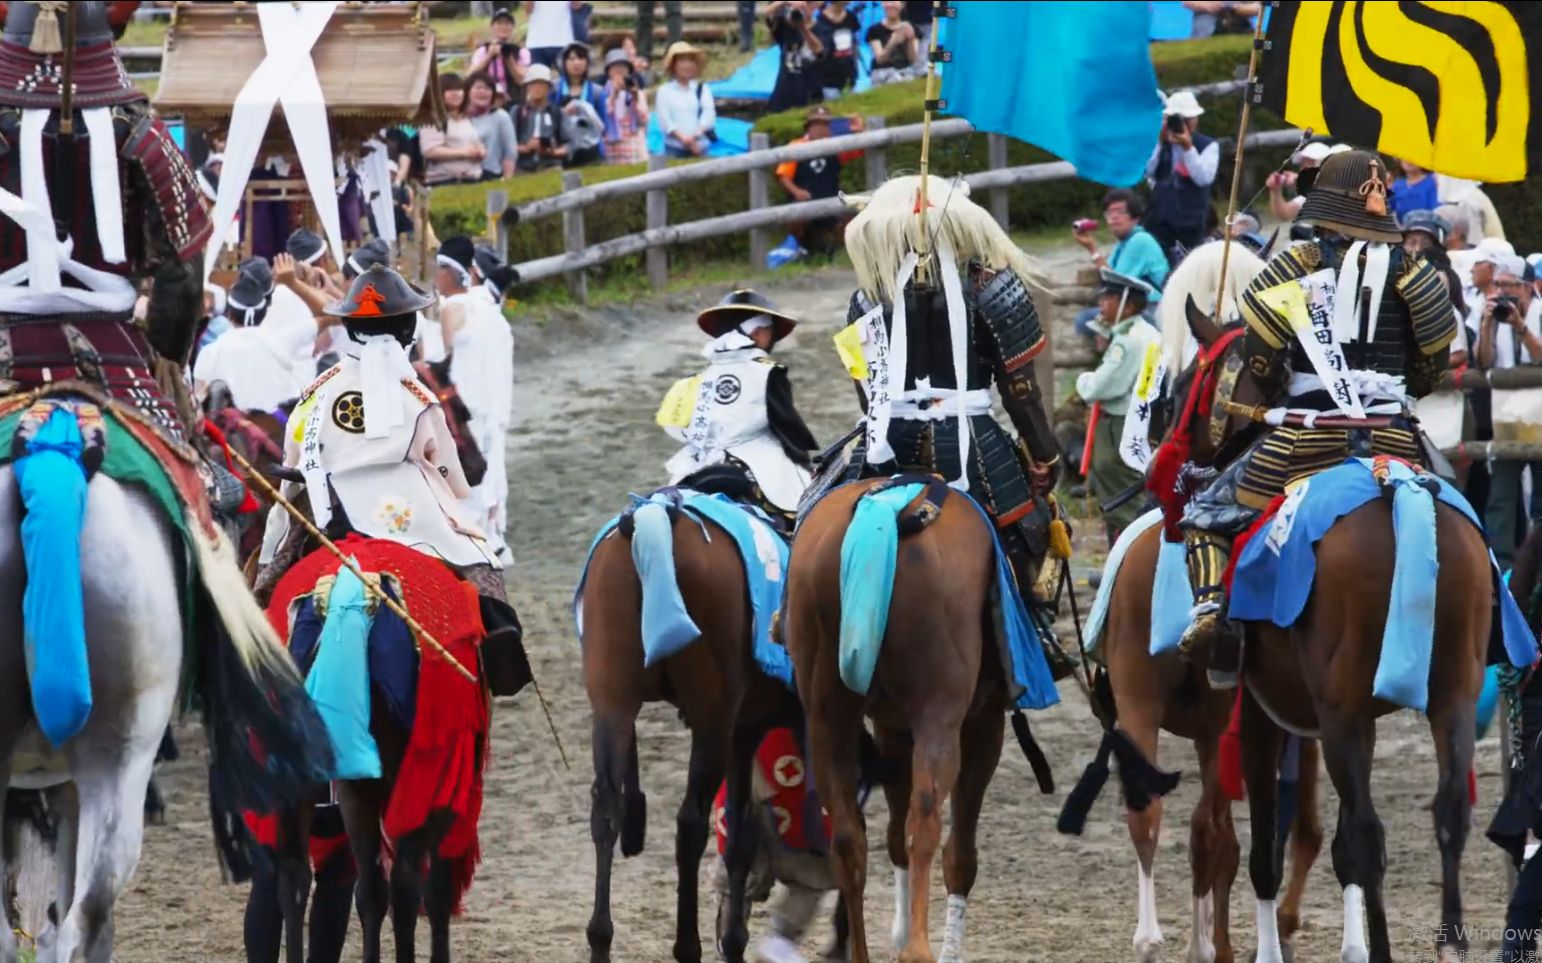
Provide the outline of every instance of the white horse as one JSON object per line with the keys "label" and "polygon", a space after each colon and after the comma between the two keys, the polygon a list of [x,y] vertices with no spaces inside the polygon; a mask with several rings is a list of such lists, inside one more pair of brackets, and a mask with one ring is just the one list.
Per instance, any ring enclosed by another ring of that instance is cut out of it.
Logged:
{"label": "white horse", "polygon": [[[183,671],[184,635],[182,583],[191,560],[179,533],[147,491],[99,473],[89,481],[80,550],[87,652],[93,701],[85,727],[56,750],[43,738],[34,717],[23,645],[22,597],[26,576],[19,532],[22,512],[16,476],[10,467],[0,469],[0,787],[43,788],[74,782],[79,808],[66,806],[59,832],[54,920],[38,938],[38,963],[111,963],[114,903],[136,870],[143,834],[145,793],[160,741],[174,710]],[[194,547],[204,584],[229,630],[200,652],[200,676],[217,774],[224,770],[228,795],[215,806],[217,819],[237,806],[261,803],[243,790],[269,770],[267,761],[239,775],[230,769],[245,764],[229,750],[240,745],[219,735],[256,733],[271,754],[275,793],[288,793],[283,782],[314,765],[295,750],[313,733],[297,672],[264,624],[222,540]],[[0,900],[0,963],[16,963],[18,948],[5,900]],[[0,866],[17,854],[0,852]],[[299,708],[297,719],[281,719]]]}

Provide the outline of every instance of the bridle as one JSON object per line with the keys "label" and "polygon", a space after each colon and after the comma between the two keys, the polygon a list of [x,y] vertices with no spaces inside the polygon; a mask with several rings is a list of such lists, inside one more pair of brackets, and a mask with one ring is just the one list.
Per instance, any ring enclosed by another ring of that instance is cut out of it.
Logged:
{"label": "bridle", "polygon": [[1190,482],[1194,477],[1191,464],[1193,430],[1196,421],[1209,418],[1213,412],[1220,371],[1219,362],[1245,331],[1239,326],[1227,330],[1210,345],[1202,347],[1196,359],[1181,415],[1174,423],[1171,435],[1159,446],[1148,469],[1147,486],[1163,509],[1166,534],[1169,541],[1179,540],[1178,524],[1185,506],[1194,489]]}

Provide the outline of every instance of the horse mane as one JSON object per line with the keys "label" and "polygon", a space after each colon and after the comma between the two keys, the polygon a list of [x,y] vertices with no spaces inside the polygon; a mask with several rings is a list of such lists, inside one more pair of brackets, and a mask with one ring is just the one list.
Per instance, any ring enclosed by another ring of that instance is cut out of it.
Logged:
{"label": "horse mane", "polygon": [[1223,328],[1241,317],[1240,294],[1265,267],[1265,262],[1241,243],[1232,243],[1226,269],[1226,295],[1227,309],[1224,317],[1216,317],[1216,292],[1220,281],[1224,242],[1219,240],[1206,243],[1193,249],[1171,273],[1163,287],[1157,310],[1168,370],[1175,372],[1183,369],[1191,334],[1186,308],[1187,301],[1191,296],[1200,310]]}
{"label": "horse mane", "polygon": [[[917,204],[921,178],[915,174],[890,178],[870,195],[845,231],[845,244],[852,261],[861,290],[875,300],[892,301],[895,295],[894,282],[904,255],[924,247]],[[975,258],[991,271],[1012,270],[1026,282],[1043,288],[1044,273],[1017,246],[986,209],[970,201],[968,183],[929,176],[926,229],[938,243],[946,238],[961,265]]]}

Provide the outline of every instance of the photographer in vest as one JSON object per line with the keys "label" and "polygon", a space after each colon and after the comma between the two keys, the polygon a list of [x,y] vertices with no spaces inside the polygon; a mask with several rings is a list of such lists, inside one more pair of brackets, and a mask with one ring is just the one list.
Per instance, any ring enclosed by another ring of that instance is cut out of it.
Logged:
{"label": "photographer in vest", "polygon": [[1191,92],[1178,91],[1167,98],[1159,141],[1147,165],[1146,172],[1151,189],[1143,226],[1159,243],[1172,264],[1176,264],[1183,253],[1205,241],[1211,205],[1211,188],[1218,172],[1220,149],[1217,141],[1197,131],[1198,119],[1204,112]]}

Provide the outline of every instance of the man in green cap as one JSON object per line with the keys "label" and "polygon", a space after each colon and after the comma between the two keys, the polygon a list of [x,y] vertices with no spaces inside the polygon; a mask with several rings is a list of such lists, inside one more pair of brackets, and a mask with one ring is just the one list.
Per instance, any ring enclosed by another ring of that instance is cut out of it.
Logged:
{"label": "man in green cap", "polygon": [[[1077,395],[1094,406],[1095,423],[1090,457],[1089,490],[1105,506],[1141,484],[1143,475],[1122,460],[1120,446],[1129,403],[1149,345],[1159,342],[1161,333],[1141,316],[1153,289],[1144,281],[1105,268],[1100,271],[1101,284],[1098,296],[1099,316],[1087,324],[1103,354],[1097,369],[1079,375],[1076,384]],[[1104,523],[1110,547],[1120,532],[1140,514],[1144,499],[1126,498],[1121,505],[1104,509]]]}

